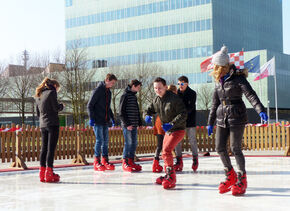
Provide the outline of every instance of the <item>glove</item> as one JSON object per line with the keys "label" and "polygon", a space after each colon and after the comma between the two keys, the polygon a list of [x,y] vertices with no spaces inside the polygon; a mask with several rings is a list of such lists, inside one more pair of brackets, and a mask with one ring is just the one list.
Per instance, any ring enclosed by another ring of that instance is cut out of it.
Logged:
{"label": "glove", "polygon": [[173,126],[173,124],[169,123],[164,123],[162,126],[163,130],[166,132],[172,128]]}
{"label": "glove", "polygon": [[152,117],[148,115],[145,116],[145,121],[147,124],[151,124],[152,122]]}
{"label": "glove", "polygon": [[208,136],[212,136],[211,135],[213,132],[213,127],[214,126],[211,125],[207,126]]}
{"label": "glove", "polygon": [[261,112],[260,114],[259,112],[259,116],[263,119],[261,120],[267,121],[268,119],[268,117],[266,113],[265,112]]}
{"label": "glove", "polygon": [[115,123],[114,119],[110,120],[112,121],[112,127],[115,127]]}
{"label": "glove", "polygon": [[90,119],[89,121],[89,125],[92,126],[94,126],[95,122],[93,119]]}

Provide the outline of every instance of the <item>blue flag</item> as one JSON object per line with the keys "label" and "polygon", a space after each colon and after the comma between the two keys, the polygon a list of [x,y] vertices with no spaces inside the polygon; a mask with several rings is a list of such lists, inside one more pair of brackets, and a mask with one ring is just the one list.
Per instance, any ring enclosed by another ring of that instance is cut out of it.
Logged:
{"label": "blue flag", "polygon": [[250,60],[244,64],[244,67],[248,69],[248,72],[252,73],[256,73],[259,72],[260,68],[260,55],[259,55],[255,57]]}

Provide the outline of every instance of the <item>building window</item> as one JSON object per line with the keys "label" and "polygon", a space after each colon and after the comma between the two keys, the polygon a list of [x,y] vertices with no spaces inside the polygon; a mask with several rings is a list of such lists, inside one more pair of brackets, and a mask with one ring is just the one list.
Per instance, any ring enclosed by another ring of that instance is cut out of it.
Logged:
{"label": "building window", "polygon": [[73,2],[73,0],[66,0],[65,2],[65,6],[68,7],[72,6]]}

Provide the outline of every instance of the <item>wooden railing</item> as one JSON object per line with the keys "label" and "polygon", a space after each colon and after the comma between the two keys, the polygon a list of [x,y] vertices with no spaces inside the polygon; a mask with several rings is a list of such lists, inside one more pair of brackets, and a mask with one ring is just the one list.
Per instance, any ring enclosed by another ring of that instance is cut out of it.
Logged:
{"label": "wooden railing", "polygon": [[[22,128],[13,124],[2,128],[0,132],[0,141],[1,151],[0,156],[2,163],[12,163],[10,167],[21,168],[27,168],[25,162],[28,161],[38,161],[41,147],[41,133],[38,127],[22,125]],[[60,130],[59,140],[55,154],[55,159],[59,160],[64,159],[71,159],[74,164],[88,164],[85,158],[92,158],[94,154],[95,136],[92,127],[75,126],[73,127],[61,127]],[[290,156],[290,129],[289,124],[280,124],[270,125],[266,127],[260,127],[248,124],[244,132],[243,145],[243,150],[285,150],[285,156]],[[154,153],[157,145],[157,141],[151,128],[142,128],[138,130],[138,145],[136,154],[149,154]],[[122,130],[118,128],[109,129],[109,156],[121,156],[123,151],[124,141]],[[198,146],[200,152],[210,152],[215,151],[215,129],[212,136],[208,137],[206,127],[196,127],[196,135]],[[187,152],[191,150],[187,137],[183,143],[183,151]]]}

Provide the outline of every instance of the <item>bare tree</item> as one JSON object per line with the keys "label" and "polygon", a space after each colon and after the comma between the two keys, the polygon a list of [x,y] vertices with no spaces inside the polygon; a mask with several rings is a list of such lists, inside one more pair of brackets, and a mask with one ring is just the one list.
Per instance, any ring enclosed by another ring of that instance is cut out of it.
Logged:
{"label": "bare tree", "polygon": [[212,101],[212,98],[213,92],[212,88],[207,85],[201,85],[197,90],[197,97],[199,109],[204,110],[205,112],[205,117],[207,118],[208,116]]}
{"label": "bare tree", "polygon": [[5,67],[3,64],[0,64],[0,93],[0,97],[4,97],[6,93],[6,91],[8,87],[8,82],[10,81],[6,80],[5,80],[4,76],[1,75],[4,71]]}
{"label": "bare tree", "polygon": [[92,78],[94,78],[95,72],[94,70],[88,70],[88,66],[86,49],[82,49],[75,45],[66,52],[65,59],[65,70],[60,73],[60,80],[63,88],[62,92],[65,98],[71,101],[71,111],[72,109],[74,123],[79,124],[84,122],[86,115],[86,107],[90,93],[91,88],[90,83],[91,85]]}
{"label": "bare tree", "polygon": [[33,95],[36,86],[38,81],[34,74],[32,74],[22,66],[19,66],[14,69],[18,72],[18,75],[13,77],[9,77],[9,92],[7,92],[7,96],[14,99],[18,99],[21,101],[15,101],[15,105],[18,107],[20,117],[23,124],[25,123],[25,114],[27,110],[27,102]]}
{"label": "bare tree", "polygon": [[146,62],[146,58],[141,58],[139,63],[131,68],[133,69],[132,73],[133,78],[138,80],[143,83],[142,84],[142,88],[138,93],[137,97],[140,110],[141,118],[143,118],[143,114],[148,105],[152,102],[156,95],[155,96],[153,85],[153,81],[156,76],[158,76],[163,75],[164,71],[162,67],[156,64]]}

